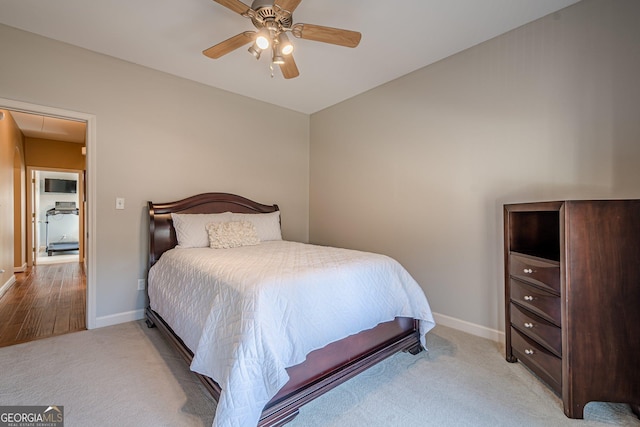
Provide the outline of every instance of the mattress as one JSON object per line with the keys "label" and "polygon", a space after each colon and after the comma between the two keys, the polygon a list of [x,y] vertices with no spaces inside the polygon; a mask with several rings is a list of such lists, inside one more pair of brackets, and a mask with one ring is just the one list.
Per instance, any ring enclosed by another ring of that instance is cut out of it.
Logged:
{"label": "mattress", "polygon": [[419,320],[421,342],[425,347],[425,335],[435,324],[428,302],[421,288],[404,268],[392,258],[373,253],[284,241],[266,241],[258,245],[227,249],[193,248],[167,250],[150,270],[148,280],[150,305],[172,328],[194,354],[191,370],[215,379],[222,389],[213,424],[217,427],[243,427],[256,425],[265,405],[289,379],[285,368],[303,362],[309,352],[397,317],[411,317]]}

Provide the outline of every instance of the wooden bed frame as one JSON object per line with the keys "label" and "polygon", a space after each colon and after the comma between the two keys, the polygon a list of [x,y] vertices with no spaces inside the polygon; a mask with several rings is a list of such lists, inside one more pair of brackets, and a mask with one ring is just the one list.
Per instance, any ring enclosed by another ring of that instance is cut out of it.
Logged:
{"label": "wooden bed frame", "polygon": [[[374,328],[332,343],[323,348],[311,352],[303,363],[286,369],[291,379],[264,408],[258,426],[280,426],[292,420],[298,413],[300,407],[361,372],[400,351],[408,351],[415,355],[422,350],[419,338],[418,321],[410,318],[397,318],[393,321],[382,323]],[[237,195],[225,193],[207,193],[168,203],[158,203],[148,202],[149,214],[149,268],[151,268],[164,252],[176,246],[177,241],[171,218],[171,213],[219,213],[230,211],[240,213],[268,213],[280,210],[277,205],[264,205]],[[156,326],[178,350],[189,364],[192,360],[193,354],[160,316],[148,306],[146,310],[146,322],[149,327]],[[209,377],[194,373],[199,377],[217,402],[221,393],[219,385]]]}

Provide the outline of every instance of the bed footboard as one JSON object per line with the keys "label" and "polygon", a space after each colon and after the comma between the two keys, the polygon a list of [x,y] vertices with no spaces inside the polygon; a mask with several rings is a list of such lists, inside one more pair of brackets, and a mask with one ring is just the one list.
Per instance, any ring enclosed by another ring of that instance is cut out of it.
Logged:
{"label": "bed footboard", "polygon": [[[416,354],[422,350],[419,338],[418,321],[410,318],[397,318],[393,321],[382,323],[373,328],[330,344],[309,354],[305,362],[286,369],[291,379],[266,406],[260,419],[258,427],[272,427],[284,425],[297,416],[302,406],[394,354],[401,351],[406,351]],[[149,307],[146,310],[146,322],[149,327],[156,327],[175,347],[188,364],[192,362],[193,354],[159,315]],[[216,402],[220,398],[221,390],[218,384],[208,377],[196,373]]]}

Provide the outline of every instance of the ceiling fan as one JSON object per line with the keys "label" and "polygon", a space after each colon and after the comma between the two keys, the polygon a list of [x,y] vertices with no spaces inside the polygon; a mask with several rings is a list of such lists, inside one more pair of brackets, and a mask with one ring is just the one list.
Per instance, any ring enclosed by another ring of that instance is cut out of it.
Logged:
{"label": "ceiling fan", "polygon": [[354,48],[359,44],[362,33],[318,25],[298,23],[294,24],[292,14],[302,0],[254,0],[250,8],[240,0],[213,0],[238,14],[251,20],[257,31],[245,31],[203,51],[204,55],[210,58],[217,59],[232,51],[252,42],[249,51],[256,59],[260,58],[262,52],[270,50],[272,57],[271,63],[279,66],[285,79],[295,78],[300,74],[292,55],[293,47],[288,38],[287,31],[297,38],[316,41]]}

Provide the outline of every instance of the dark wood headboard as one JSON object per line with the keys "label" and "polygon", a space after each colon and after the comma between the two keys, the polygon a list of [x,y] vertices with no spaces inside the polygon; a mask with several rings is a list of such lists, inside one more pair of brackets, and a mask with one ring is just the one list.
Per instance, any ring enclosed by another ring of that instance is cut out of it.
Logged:
{"label": "dark wood headboard", "polygon": [[189,213],[193,214],[233,212],[238,213],[271,213],[279,210],[278,205],[265,205],[237,195],[226,193],[204,193],[173,202],[161,203],[148,202],[149,218],[149,269],[158,260],[163,253],[177,245],[177,238],[170,213]]}

